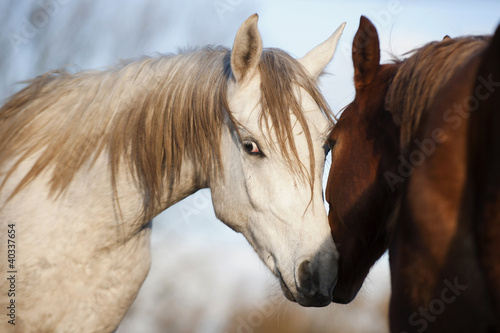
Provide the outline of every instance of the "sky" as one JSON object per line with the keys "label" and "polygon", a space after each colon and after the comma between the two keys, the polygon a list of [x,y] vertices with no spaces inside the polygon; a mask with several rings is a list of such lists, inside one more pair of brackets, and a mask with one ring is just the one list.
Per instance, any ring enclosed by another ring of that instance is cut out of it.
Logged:
{"label": "sky", "polygon": [[[71,70],[81,70],[111,66],[124,59],[159,53],[174,53],[178,50],[211,44],[231,47],[237,29],[242,22],[253,13],[259,13],[259,26],[265,47],[276,47],[284,49],[296,57],[300,57],[330,36],[343,21],[347,24],[333,60],[326,70],[328,74],[322,77],[320,86],[333,111],[339,111],[354,98],[351,45],[361,14],[366,16],[376,25],[381,43],[382,61],[388,61],[428,42],[441,39],[446,35],[455,36],[482,34],[492,34],[500,21],[500,0],[440,0],[338,1],[316,0],[215,0],[153,1],[116,0],[110,1],[84,0],[4,0],[0,5],[0,99],[4,100],[24,86],[19,83],[51,70],[70,65]],[[218,295],[247,287],[247,294],[266,296],[268,289],[261,287],[274,281],[244,238],[217,221],[214,215],[208,190],[202,190],[170,208],[155,219],[153,227],[153,267],[143,294],[154,297],[159,283],[167,279],[185,297],[192,294],[192,302],[200,302],[201,294],[212,301]],[[217,332],[217,325],[208,319],[221,316],[231,302],[220,300],[207,316],[200,332]],[[377,274],[370,280],[375,289],[387,286],[388,270],[385,257]],[[178,271],[187,269],[186,262],[201,258],[211,264],[194,275]],[[207,281],[211,283],[212,292],[205,291]],[[179,273],[181,278],[171,272]]]}

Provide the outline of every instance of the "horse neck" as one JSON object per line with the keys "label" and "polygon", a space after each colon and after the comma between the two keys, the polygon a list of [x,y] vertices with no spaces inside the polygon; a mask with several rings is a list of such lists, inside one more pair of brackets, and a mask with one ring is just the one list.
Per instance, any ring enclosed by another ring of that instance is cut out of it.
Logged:
{"label": "horse neck", "polygon": [[[0,135],[0,167],[7,168],[7,178],[11,177],[12,188],[3,187],[3,192],[15,197],[37,178],[44,178],[49,195],[56,198],[77,189],[87,189],[86,181],[94,184],[87,192],[96,192],[104,198],[113,198],[119,212],[145,222],[171,205],[206,185],[207,175],[217,168],[220,157],[221,115],[225,100],[226,76],[224,71],[226,51],[209,49],[170,57],[147,58],[101,72],[48,74],[39,78],[11,99],[0,111],[6,131]],[[23,155],[9,171],[9,161],[14,161],[18,152],[28,150],[33,153]],[[124,211],[126,206],[135,207],[137,201],[143,203],[140,211],[135,208]],[[0,178],[0,191],[3,186]],[[104,193],[113,193],[114,197]]]}
{"label": "horse neck", "polygon": [[[125,114],[125,119],[133,118],[132,133],[142,133],[132,138],[118,137],[116,146],[123,151],[132,150],[126,161],[139,184],[144,198],[144,210],[147,218],[151,218],[170,206],[200,189],[208,186],[209,179],[218,173],[221,166],[220,145],[223,122],[223,110],[226,96],[227,78],[224,72],[225,58],[228,53],[221,49],[205,49],[200,51],[160,59],[149,71],[157,74],[153,75],[146,75],[146,81],[142,84],[149,91],[145,94],[139,90],[132,98],[134,105],[138,105],[139,111],[130,116]],[[118,125],[118,130],[126,129],[128,125]]]}
{"label": "horse neck", "polygon": [[403,152],[407,151],[417,133],[421,128],[421,122],[434,102],[441,89],[470,57],[484,47],[484,38],[474,38],[464,37],[440,42],[432,42],[415,51],[413,55],[402,61],[396,61],[398,69],[393,79],[386,97],[386,106],[392,114],[395,121],[401,128],[401,148]]}
{"label": "horse neck", "polygon": [[[151,207],[147,207],[148,201],[145,197],[146,193],[140,184],[134,179],[136,176],[128,170],[121,171],[117,176],[115,186],[112,190],[116,192],[114,202],[118,218],[123,220],[124,223],[137,221],[143,225],[166,209],[199,190],[207,187],[206,182],[206,175],[199,170],[196,166],[197,162],[184,158],[178,175],[173,175],[167,172],[165,179],[177,178],[178,180],[165,185],[166,190],[161,194],[158,205]],[[108,177],[107,181],[110,183]]]}

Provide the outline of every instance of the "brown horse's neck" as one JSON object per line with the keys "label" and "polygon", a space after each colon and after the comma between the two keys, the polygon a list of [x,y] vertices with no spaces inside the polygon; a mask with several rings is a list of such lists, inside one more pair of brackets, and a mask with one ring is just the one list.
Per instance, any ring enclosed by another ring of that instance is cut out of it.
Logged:
{"label": "brown horse's neck", "polygon": [[[412,134],[405,156],[412,166],[411,175],[403,185],[401,209],[395,237],[390,246],[391,276],[393,296],[391,302],[391,325],[394,331],[409,329],[412,323],[409,318],[420,319],[421,315],[411,317],[416,310],[429,308],[438,301],[444,302],[446,310],[432,321],[432,329],[447,327],[445,331],[478,331],[496,321],[488,300],[499,301],[499,288],[494,288],[500,276],[496,271],[488,269],[498,263],[497,237],[491,237],[496,240],[487,244],[492,231],[500,232],[497,226],[482,234],[477,225],[481,219],[475,214],[482,213],[477,204],[484,202],[482,186],[496,183],[496,194],[499,194],[498,161],[494,171],[488,167],[499,160],[492,147],[499,144],[494,138],[497,134],[499,95],[490,99],[483,98],[487,90],[479,85],[495,70],[490,67],[483,73],[478,69],[484,45],[477,44],[474,53],[468,48],[469,57],[461,66],[454,69],[452,78],[442,84],[436,99],[421,113],[420,124]],[[481,265],[484,253],[488,256],[496,253],[497,260]],[[444,295],[454,290],[454,301],[447,303]],[[491,78],[491,82],[500,82],[500,76]],[[412,329],[422,327],[414,320]],[[489,280],[484,275],[489,273],[493,274]],[[488,225],[488,219],[484,219],[484,226]],[[498,64],[498,54],[493,63]],[[476,103],[477,107],[471,107],[471,102]]]}
{"label": "brown horse's neck", "polygon": [[478,249],[481,264],[496,318],[496,329],[500,332],[500,248],[498,241],[500,234],[500,133],[500,61],[500,26],[485,52],[474,82],[474,92],[480,92],[480,102],[476,111],[471,114],[468,137],[469,141],[469,151],[468,162],[470,166],[469,178],[474,180],[475,204],[474,218],[477,222],[476,226]]}

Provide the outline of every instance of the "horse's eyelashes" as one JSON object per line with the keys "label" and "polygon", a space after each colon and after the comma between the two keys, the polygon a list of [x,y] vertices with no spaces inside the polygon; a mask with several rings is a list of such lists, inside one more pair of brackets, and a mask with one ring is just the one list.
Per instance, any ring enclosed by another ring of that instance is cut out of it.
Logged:
{"label": "horse's eyelashes", "polygon": [[329,150],[332,150],[334,147],[336,143],[336,140],[330,139],[328,139],[325,145],[326,146],[327,146]]}
{"label": "horse's eyelashes", "polygon": [[262,154],[262,153],[259,147],[256,142],[249,140],[247,140],[243,142],[243,146],[246,152],[251,155],[257,155],[261,156]]}

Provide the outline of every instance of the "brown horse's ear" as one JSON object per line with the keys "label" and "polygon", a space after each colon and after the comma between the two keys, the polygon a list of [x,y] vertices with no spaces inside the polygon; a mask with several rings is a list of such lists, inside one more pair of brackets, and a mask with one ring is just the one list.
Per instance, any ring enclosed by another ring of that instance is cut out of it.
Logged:
{"label": "brown horse's ear", "polygon": [[355,73],[354,78],[355,86],[357,89],[372,82],[375,76],[379,66],[380,58],[379,40],[376,28],[374,26],[365,16],[361,16],[359,28],[354,38],[352,50],[353,64]]}
{"label": "brown horse's ear", "polygon": [[450,39],[452,38],[448,35],[445,35],[442,41],[452,40]]}
{"label": "brown horse's ear", "polygon": [[[500,61],[499,63],[500,55],[500,24],[496,30],[490,42],[488,47],[485,52],[483,60],[483,66],[488,66],[496,82],[495,81],[497,87],[500,80]],[[479,73],[484,75],[489,74],[487,70],[485,73]],[[495,92],[499,95],[498,92],[499,91]]]}
{"label": "brown horse's ear", "polygon": [[258,18],[258,14],[253,14],[239,28],[236,35],[231,54],[231,68],[236,81],[239,82],[244,79],[251,76],[259,64],[263,49],[263,46],[261,36],[257,26]]}
{"label": "brown horse's ear", "polygon": [[[496,146],[491,152],[495,151],[496,163],[500,167],[500,158],[496,154],[500,149],[500,133],[497,128],[500,128],[500,98],[500,46],[500,24],[495,33],[489,42],[488,46],[483,52],[481,64],[476,75],[475,86],[475,93],[479,98],[480,101],[479,108],[482,112],[476,111],[471,118],[480,118],[484,119],[480,132],[481,131],[488,133],[485,129],[490,127],[488,142],[481,145],[485,145]],[[486,94],[479,96],[481,89]]]}

